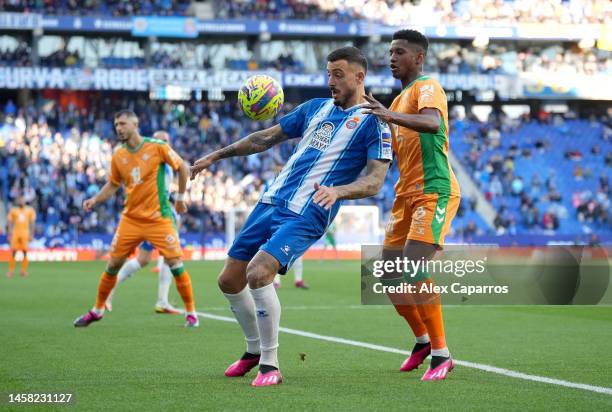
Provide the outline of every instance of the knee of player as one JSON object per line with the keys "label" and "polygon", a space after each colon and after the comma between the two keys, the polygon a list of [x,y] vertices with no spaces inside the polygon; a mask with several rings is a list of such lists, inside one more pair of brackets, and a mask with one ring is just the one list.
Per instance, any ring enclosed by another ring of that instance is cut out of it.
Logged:
{"label": "knee of player", "polygon": [[127,257],[111,257],[107,264],[106,271],[108,274],[113,275],[117,274],[125,262]]}
{"label": "knee of player", "polygon": [[251,288],[257,288],[265,286],[270,283],[272,283],[274,277],[276,273],[273,269],[263,264],[259,263],[253,263],[253,262],[248,265],[247,270],[247,282]]}
{"label": "knee of player", "polygon": [[113,276],[117,275],[118,274],[120,270],[122,265],[120,264],[113,263],[109,261],[106,267],[105,272],[110,275]]}
{"label": "knee of player", "polygon": [[240,286],[243,288],[239,288],[237,284],[238,282],[224,270],[218,277],[217,281],[219,289],[225,293],[238,293],[244,288],[244,284]]}
{"label": "knee of player", "polygon": [[180,258],[172,258],[170,259],[166,259],[165,262],[170,268],[173,274],[176,272],[172,270],[174,269],[177,269],[183,266],[182,261]]}

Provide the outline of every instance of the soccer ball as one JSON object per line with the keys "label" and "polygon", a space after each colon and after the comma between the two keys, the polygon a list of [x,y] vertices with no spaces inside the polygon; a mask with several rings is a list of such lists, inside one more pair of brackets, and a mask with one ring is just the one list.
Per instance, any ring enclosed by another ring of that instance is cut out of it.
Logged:
{"label": "soccer ball", "polygon": [[271,77],[266,75],[256,75],[247,79],[238,92],[238,100],[243,111],[248,118],[255,120],[266,120],[272,118],[278,113],[284,102],[284,93],[278,81]]}

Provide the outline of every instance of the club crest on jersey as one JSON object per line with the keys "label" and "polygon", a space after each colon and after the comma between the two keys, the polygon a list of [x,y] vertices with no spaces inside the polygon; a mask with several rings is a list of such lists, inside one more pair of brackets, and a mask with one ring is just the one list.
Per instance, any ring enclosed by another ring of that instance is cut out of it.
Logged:
{"label": "club crest on jersey", "polygon": [[415,211],[413,215],[413,219],[418,221],[422,219],[426,216],[427,213],[425,207],[421,206],[415,210]]}
{"label": "club crest on jersey", "polygon": [[358,124],[359,120],[359,118],[355,117],[346,122],[345,125],[346,128],[351,130],[356,128]]}
{"label": "club crest on jersey", "polygon": [[314,132],[314,136],[308,146],[320,151],[325,151],[329,145],[332,137],[333,132],[335,128],[334,124],[328,121],[319,124],[318,129]]}

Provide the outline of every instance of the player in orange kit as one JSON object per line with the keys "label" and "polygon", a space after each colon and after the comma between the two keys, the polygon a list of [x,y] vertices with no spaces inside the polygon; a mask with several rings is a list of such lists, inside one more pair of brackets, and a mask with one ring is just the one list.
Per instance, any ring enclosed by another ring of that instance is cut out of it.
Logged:
{"label": "player in orange kit", "polygon": [[114,124],[117,135],[122,144],[113,152],[110,179],[98,194],[83,202],[83,208],[87,213],[96,205],[107,200],[124,184],[126,194],[124,208],[119,224],[111,245],[110,259],[100,279],[95,307],[74,321],[74,326],[84,327],[102,318],[107,298],[117,282],[117,274],[131,252],[143,241],[147,241],[157,248],[170,268],[178,291],[185,305],[187,327],[195,327],[199,325],[194,303],[191,280],[182,263],[182,252],[165,186],[165,164],[179,172],[179,185],[175,211],[183,214],[186,210],[184,196],[190,171],[188,165],[163,141],[141,137],[138,131],[138,118],[131,110],[121,110],[114,117]]}
{"label": "player in orange kit", "polygon": [[32,240],[34,231],[34,226],[36,218],[36,214],[33,208],[27,206],[22,195],[17,198],[17,206],[10,209],[7,218],[8,224],[7,239],[10,239],[10,243],[11,253],[9,263],[9,269],[7,273],[8,278],[12,278],[16,265],[15,256],[18,250],[23,252],[23,258],[21,266],[21,277],[27,276],[28,261],[27,257],[28,243]]}
{"label": "player in orange kit", "polygon": [[[460,191],[458,183],[449,162],[448,115],[446,95],[440,84],[422,73],[423,65],[428,49],[428,40],[422,33],[412,30],[400,30],[394,34],[390,48],[390,68],[393,76],[401,81],[403,89],[388,109],[371,96],[367,96],[370,112],[391,125],[393,145],[400,173],[395,189],[396,196],[386,231],[383,255],[385,259],[395,259],[398,255],[414,261],[431,259],[444,244],[444,238],[459,207]],[[399,314],[406,319],[416,338],[416,343],[409,358],[400,366],[402,371],[415,370],[431,353],[432,357],[430,366],[421,379],[426,381],[443,379],[455,367],[446,344],[440,299],[439,295],[431,293],[414,296],[397,294],[389,296]],[[428,272],[422,271],[404,278],[409,282],[419,284],[432,283]],[[382,279],[391,284],[401,279],[401,274]]]}

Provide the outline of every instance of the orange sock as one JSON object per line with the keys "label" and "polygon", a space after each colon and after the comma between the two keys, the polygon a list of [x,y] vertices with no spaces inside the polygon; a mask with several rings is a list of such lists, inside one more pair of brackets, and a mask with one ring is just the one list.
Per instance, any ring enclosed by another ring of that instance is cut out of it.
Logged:
{"label": "orange sock", "polygon": [[21,266],[21,272],[27,272],[28,264],[27,254],[24,254],[23,261],[22,259]]}
{"label": "orange sock", "polygon": [[96,309],[100,310],[104,309],[106,301],[109,295],[113,289],[117,281],[117,275],[110,275],[105,271],[101,276],[99,281],[98,290],[95,307]]}
{"label": "orange sock", "polygon": [[[423,292],[419,297],[419,303],[417,306],[421,319],[426,326],[431,342],[431,346],[433,350],[446,348],[446,343],[440,296],[434,293],[428,294]],[[418,282],[416,285],[420,288],[421,284],[426,283],[435,284],[430,278],[422,282]]]}
{"label": "orange sock", "polygon": [[415,337],[419,337],[424,335],[428,333],[426,325],[423,322],[419,313],[417,306],[412,304],[410,305],[394,305],[395,308],[399,315],[403,317],[407,322],[414,333]]}
{"label": "orange sock", "polygon": [[186,312],[191,312],[195,311],[195,305],[193,295],[192,285],[190,277],[187,271],[183,271],[180,275],[174,276],[177,289],[183,301],[185,308]]}
{"label": "orange sock", "polygon": [[16,264],[15,256],[13,251],[12,250],[9,259],[9,272],[14,272]]}

